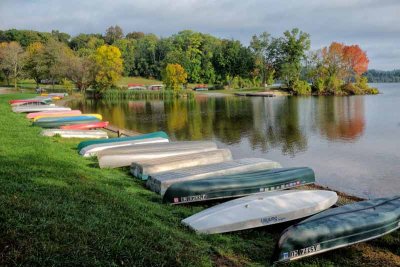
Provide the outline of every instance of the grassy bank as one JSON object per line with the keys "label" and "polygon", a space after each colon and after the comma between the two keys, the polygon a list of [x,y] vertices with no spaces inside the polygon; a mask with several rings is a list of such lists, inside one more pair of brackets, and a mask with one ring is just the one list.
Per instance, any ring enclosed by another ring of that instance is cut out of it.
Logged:
{"label": "grassy bank", "polygon": [[[180,220],[204,208],[204,206],[175,206],[163,205],[159,196],[145,189],[144,183],[131,177],[127,170],[99,170],[94,159],[85,159],[79,156],[75,148],[78,140],[64,140],[57,138],[46,138],[39,136],[40,129],[30,125],[23,115],[12,113],[7,101],[23,95],[0,95],[0,130],[1,134],[0,160],[0,266],[132,266],[269,266],[274,246],[281,232],[288,224],[233,233],[208,236],[195,234],[181,225]],[[394,266],[400,263],[400,230],[380,239],[295,262],[287,266]]]}
{"label": "grassy bank", "polygon": [[160,100],[172,98],[182,97],[193,98],[195,92],[187,90],[183,90],[179,92],[176,92],[169,90],[152,91],[146,90],[108,90],[103,93],[102,98],[106,100],[112,101],[121,100]]}

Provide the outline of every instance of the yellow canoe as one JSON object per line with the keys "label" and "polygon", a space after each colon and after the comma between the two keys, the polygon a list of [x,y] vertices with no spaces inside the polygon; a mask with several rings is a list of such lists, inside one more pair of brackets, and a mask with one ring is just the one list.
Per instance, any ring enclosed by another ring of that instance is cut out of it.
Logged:
{"label": "yellow canoe", "polygon": [[57,117],[66,117],[83,116],[92,116],[98,118],[101,122],[102,118],[102,115],[98,114],[69,114],[65,115],[59,114],[48,114],[50,115],[46,115],[36,116],[37,117],[33,118],[33,121],[37,121],[37,120],[42,118]]}

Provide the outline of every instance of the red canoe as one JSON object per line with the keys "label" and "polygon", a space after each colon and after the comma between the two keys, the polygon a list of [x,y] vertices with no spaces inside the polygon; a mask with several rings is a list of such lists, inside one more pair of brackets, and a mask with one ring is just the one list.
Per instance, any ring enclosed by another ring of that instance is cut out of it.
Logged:
{"label": "red canoe", "polygon": [[106,122],[96,122],[80,124],[72,125],[67,125],[59,127],[62,129],[77,130],[93,129],[98,128],[104,128],[108,126],[109,122],[108,121]]}

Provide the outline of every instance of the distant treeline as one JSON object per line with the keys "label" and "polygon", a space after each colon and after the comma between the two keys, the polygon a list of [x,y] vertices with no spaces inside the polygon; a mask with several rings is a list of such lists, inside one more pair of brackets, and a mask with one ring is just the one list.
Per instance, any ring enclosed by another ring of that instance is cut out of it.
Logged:
{"label": "distant treeline", "polygon": [[393,83],[400,82],[400,70],[385,71],[372,69],[367,71],[363,76],[367,77],[369,82],[374,83]]}
{"label": "distant treeline", "polygon": [[212,84],[216,87],[239,88],[259,87],[279,81],[285,84],[289,91],[294,94],[339,95],[373,93],[366,85],[366,79],[361,76],[368,68],[368,59],[366,53],[357,45],[347,45],[335,42],[317,51],[310,51],[310,35],[296,28],[284,32],[281,36],[275,37],[266,32],[252,36],[249,47],[237,40],[217,38],[208,34],[185,30],[169,37],[161,38],[153,34],[146,34],[142,32],[132,32],[125,34],[118,25],[107,28],[104,34],[88,34],[82,33],[74,36],[55,30],[51,32],[42,32],[11,29],[0,32],[0,67],[4,78],[15,81],[23,77],[37,80],[46,79],[70,80],[81,90],[91,87],[101,87],[103,91],[112,87],[119,74],[161,79],[165,77],[166,67],[171,64],[183,67],[188,83],[205,83]]}

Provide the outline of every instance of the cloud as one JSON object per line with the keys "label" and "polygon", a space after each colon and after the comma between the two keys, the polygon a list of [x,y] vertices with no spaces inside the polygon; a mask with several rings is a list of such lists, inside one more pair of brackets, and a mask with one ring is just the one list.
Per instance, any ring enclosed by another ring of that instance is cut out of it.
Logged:
{"label": "cloud", "polygon": [[136,31],[151,32],[161,36],[168,36],[184,29],[191,29],[216,35],[220,37],[238,39],[247,45],[252,35],[266,31],[276,36],[281,35],[283,31],[296,27],[311,34],[313,49],[328,45],[333,41],[343,42],[349,44],[357,43],[369,53],[371,68],[386,69],[400,68],[399,64],[400,54],[397,45],[400,41],[400,18],[397,14],[400,9],[400,2],[396,0],[339,0],[333,1],[305,0],[249,0],[245,1],[223,0],[182,0],[178,1],[166,0],[116,0],[112,1],[100,0],[88,0],[84,1],[72,0],[66,1],[44,0],[0,0],[0,25],[1,29],[13,28],[46,31],[57,29],[74,35],[83,32],[90,32],[103,33],[108,26],[117,24],[121,26],[125,32]]}

